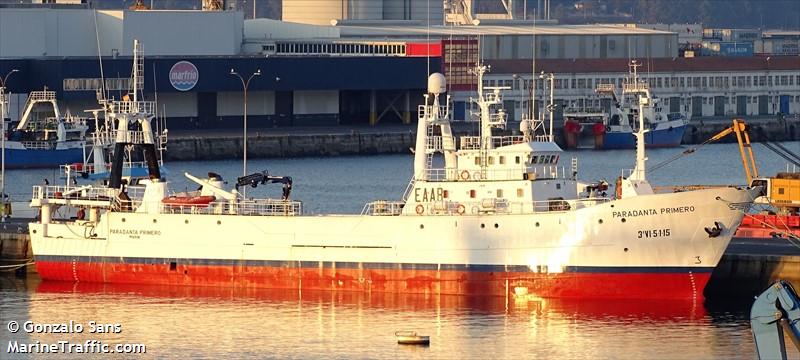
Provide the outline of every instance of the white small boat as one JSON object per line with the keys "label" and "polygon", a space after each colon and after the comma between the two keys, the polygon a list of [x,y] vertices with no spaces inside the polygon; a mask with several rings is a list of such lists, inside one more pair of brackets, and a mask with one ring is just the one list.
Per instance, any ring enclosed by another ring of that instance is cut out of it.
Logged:
{"label": "white small boat", "polygon": [[430,336],[425,336],[419,335],[414,331],[396,331],[395,334],[398,344],[405,345],[430,345]]}

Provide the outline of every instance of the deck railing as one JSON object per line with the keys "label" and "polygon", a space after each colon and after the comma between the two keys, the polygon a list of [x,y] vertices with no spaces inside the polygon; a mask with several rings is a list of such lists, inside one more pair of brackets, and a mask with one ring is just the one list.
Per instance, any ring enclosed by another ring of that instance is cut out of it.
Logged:
{"label": "deck railing", "polygon": [[381,200],[368,203],[363,207],[361,214],[364,215],[389,216],[400,215],[405,204],[405,202],[401,201],[389,201]]}
{"label": "deck railing", "polygon": [[[494,148],[516,144],[526,142],[526,139],[522,136],[492,136],[491,141]],[[479,150],[481,142],[481,136],[460,136],[460,148],[464,150]]]}

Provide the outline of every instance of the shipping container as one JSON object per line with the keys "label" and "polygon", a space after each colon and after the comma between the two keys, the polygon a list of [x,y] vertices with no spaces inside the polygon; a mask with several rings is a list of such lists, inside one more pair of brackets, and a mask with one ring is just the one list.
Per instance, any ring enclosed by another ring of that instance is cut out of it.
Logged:
{"label": "shipping container", "polygon": [[753,56],[754,51],[753,42],[723,42],[725,43],[720,43],[719,54],[721,56]]}
{"label": "shipping container", "polygon": [[704,56],[724,56],[728,57],[749,56],[753,56],[754,50],[753,42],[729,42],[703,41],[702,54]]}

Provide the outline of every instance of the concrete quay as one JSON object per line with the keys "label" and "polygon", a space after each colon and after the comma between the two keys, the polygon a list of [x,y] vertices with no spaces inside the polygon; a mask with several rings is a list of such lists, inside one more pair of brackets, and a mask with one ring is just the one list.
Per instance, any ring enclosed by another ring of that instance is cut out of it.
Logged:
{"label": "concrete quay", "polygon": [[[379,125],[377,126],[359,126],[268,128],[248,129],[248,158],[273,158],[316,157],[350,155],[367,155],[409,153],[411,148],[415,145],[416,125]],[[213,160],[235,159],[243,157],[243,131],[238,129],[208,129],[206,130],[181,130],[171,131],[165,158],[170,161]],[[771,141],[785,141],[800,140],[800,118],[777,119],[773,117],[744,118],[751,127],[750,131],[752,142],[761,139],[761,134]],[[705,118],[691,121],[684,134],[683,144],[700,144],[731,125],[731,118]],[[453,128],[456,136],[475,134],[479,131],[476,122],[455,122]],[[507,134],[519,134],[519,124],[514,122],[509,122]],[[556,141],[563,145],[561,128],[555,128]],[[720,140],[720,142],[736,142],[734,135]]]}

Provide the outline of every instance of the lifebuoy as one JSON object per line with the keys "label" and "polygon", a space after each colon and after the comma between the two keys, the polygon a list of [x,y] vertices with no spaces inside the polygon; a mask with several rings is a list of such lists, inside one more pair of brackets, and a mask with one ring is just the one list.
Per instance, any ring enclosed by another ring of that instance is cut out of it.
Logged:
{"label": "lifebuoy", "polygon": [[457,214],[462,215],[465,213],[465,206],[463,204],[459,204],[456,210]]}
{"label": "lifebuoy", "polygon": [[424,212],[424,206],[422,204],[418,204],[415,209],[415,210],[418,215],[422,215]]}
{"label": "lifebuoy", "polygon": [[465,170],[460,173],[461,180],[468,180],[470,176],[469,171]]}
{"label": "lifebuoy", "polygon": [[476,180],[480,180],[481,178],[481,173],[479,171],[475,171],[473,174],[473,178]]}

